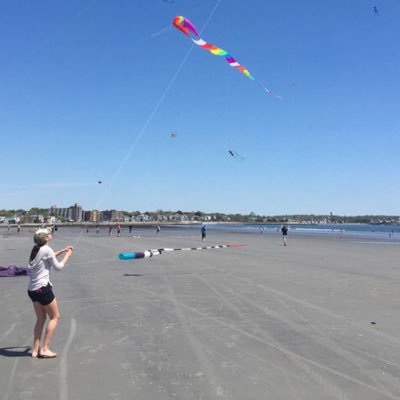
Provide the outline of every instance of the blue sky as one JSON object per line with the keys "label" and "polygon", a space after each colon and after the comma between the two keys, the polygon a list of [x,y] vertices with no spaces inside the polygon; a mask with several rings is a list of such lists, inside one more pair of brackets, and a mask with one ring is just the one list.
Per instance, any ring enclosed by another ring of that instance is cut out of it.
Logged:
{"label": "blue sky", "polygon": [[[4,0],[0,7],[0,127],[2,152],[0,198],[0,208],[65,207],[77,202],[87,209],[157,210],[195,210],[273,215],[301,213],[370,214],[399,214],[400,76],[400,3],[396,0],[275,1],[261,0],[176,0],[170,4],[162,0],[72,0],[66,1],[42,0]],[[227,64],[224,59],[192,46],[190,40],[170,25],[175,15],[183,15],[193,22],[205,40],[228,51],[259,81],[283,97],[282,102],[268,95],[255,83]],[[230,149],[245,157],[242,161],[229,156]],[[178,132],[175,140],[170,137],[171,131]]]}

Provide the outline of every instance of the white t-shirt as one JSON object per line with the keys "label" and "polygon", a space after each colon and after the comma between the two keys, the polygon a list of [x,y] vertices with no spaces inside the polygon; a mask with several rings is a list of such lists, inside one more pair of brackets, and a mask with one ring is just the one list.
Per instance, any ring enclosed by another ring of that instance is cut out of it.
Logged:
{"label": "white t-shirt", "polygon": [[49,277],[49,273],[52,265],[56,270],[60,270],[64,267],[64,263],[58,261],[52,248],[47,245],[43,245],[40,249],[38,253],[34,259],[30,262],[27,268],[31,271],[29,283],[28,288],[29,291],[34,291],[50,283]]}

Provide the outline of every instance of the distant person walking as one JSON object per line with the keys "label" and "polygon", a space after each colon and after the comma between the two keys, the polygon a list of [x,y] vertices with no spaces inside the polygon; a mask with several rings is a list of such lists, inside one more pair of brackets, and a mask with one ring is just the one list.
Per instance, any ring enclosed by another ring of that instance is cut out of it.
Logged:
{"label": "distant person walking", "polygon": [[287,245],[288,229],[284,224],[281,228],[282,235],[284,246],[288,246]]}
{"label": "distant person walking", "polygon": [[19,223],[17,226],[17,232],[20,233],[21,227]]}
{"label": "distant person walking", "polygon": [[206,239],[207,232],[206,225],[204,224],[202,224],[201,229],[201,237],[202,241],[205,241]]}
{"label": "distant person walking", "polygon": [[132,224],[130,225],[129,226],[129,234],[132,234],[132,230],[133,228]]}
{"label": "distant person walking", "polygon": [[99,234],[100,230],[99,225],[98,223],[96,226],[96,234]]}
{"label": "distant person walking", "polygon": [[156,233],[159,234],[161,229],[160,226],[161,225],[157,225],[156,229]]}
{"label": "distant person walking", "polygon": [[111,224],[109,227],[109,237],[111,235],[113,228],[113,227]]}
{"label": "distant person walking", "polygon": [[121,235],[121,227],[119,223],[117,226],[117,236],[120,237]]}
{"label": "distant person walking", "polygon": [[[53,292],[53,287],[49,279],[49,275],[51,267],[60,270],[65,266],[73,251],[73,246],[68,246],[61,250],[55,252],[48,244],[52,238],[51,230],[47,228],[43,228],[36,231],[33,238],[35,244],[33,247],[30,255],[28,267],[31,271],[28,289],[28,294],[32,301],[37,319],[34,329],[34,339],[31,356],[34,358],[54,358],[58,354],[53,352],[49,349],[50,342],[57,325],[59,317],[59,312],[56,298]],[[42,347],[40,345],[43,330],[47,315],[49,318]],[[65,253],[61,262],[57,260],[57,256]]]}

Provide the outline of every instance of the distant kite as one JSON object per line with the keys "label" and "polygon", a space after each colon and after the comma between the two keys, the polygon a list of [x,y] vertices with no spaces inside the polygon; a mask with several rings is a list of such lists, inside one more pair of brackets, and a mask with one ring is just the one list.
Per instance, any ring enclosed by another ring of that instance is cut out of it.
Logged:
{"label": "distant kite", "polygon": [[187,36],[190,36],[190,32],[196,37],[191,39],[196,45],[210,52],[215,55],[224,56],[226,60],[230,65],[238,70],[250,79],[257,82],[263,90],[264,90],[269,94],[276,97],[276,98],[281,99],[281,97],[275,94],[269,89],[265,87],[259,82],[255,80],[255,79],[245,67],[241,65],[229,54],[224,50],[213,45],[205,41],[199,37],[199,33],[191,22],[186,18],[182,16],[176,16],[173,20],[173,26],[179,30]]}
{"label": "distant kite", "polygon": [[233,150],[228,150],[228,152],[232,157],[237,159],[241,161],[245,160],[245,158],[243,157],[235,151]]}
{"label": "distant kite", "polygon": [[172,131],[170,135],[172,139],[173,138],[176,138],[176,133],[177,135],[176,131]]}
{"label": "distant kite", "polygon": [[102,184],[102,181],[98,181],[98,184]]}
{"label": "distant kite", "polygon": [[374,7],[373,10],[374,8],[374,13],[377,15],[379,15],[378,9],[375,5]]}

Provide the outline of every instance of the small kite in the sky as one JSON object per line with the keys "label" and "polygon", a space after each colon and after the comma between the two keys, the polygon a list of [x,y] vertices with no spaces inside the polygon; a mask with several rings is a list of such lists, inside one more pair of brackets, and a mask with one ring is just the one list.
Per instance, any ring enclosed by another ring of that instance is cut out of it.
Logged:
{"label": "small kite in the sky", "polygon": [[243,157],[235,151],[233,150],[228,150],[229,154],[234,158],[238,159],[238,160],[242,161],[246,158]]}
{"label": "small kite in the sky", "polygon": [[102,184],[102,180],[101,182],[99,179],[98,184]]}
{"label": "small kite in the sky", "polygon": [[378,9],[375,5],[374,7],[373,10],[374,8],[374,13],[377,15],[379,15]]}
{"label": "small kite in the sky", "polygon": [[176,133],[177,135],[176,131],[172,131],[170,135],[172,139],[173,138],[176,138]]}
{"label": "small kite in the sky", "polygon": [[196,37],[191,39],[196,45],[212,53],[212,54],[225,57],[226,60],[230,65],[238,70],[250,79],[258,83],[262,89],[266,91],[269,94],[281,100],[281,97],[275,94],[269,89],[265,87],[259,82],[255,80],[255,79],[246,68],[238,63],[228,52],[209,43],[200,38],[198,32],[192,23],[186,18],[182,16],[176,16],[173,20],[173,26],[179,30],[187,36],[190,36],[190,32]]}

